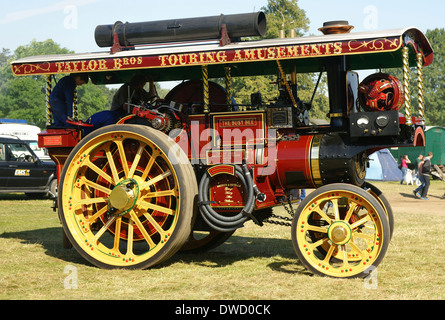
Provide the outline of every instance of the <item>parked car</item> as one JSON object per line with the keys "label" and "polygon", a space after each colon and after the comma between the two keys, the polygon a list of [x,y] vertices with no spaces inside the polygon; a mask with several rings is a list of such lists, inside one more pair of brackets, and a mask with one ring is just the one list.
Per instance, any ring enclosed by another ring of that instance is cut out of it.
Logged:
{"label": "parked car", "polygon": [[28,196],[34,198],[46,197],[55,198],[57,195],[57,183],[56,166],[53,161],[44,161],[39,159],[27,143],[14,136],[0,135],[0,193],[14,193],[23,192]]}

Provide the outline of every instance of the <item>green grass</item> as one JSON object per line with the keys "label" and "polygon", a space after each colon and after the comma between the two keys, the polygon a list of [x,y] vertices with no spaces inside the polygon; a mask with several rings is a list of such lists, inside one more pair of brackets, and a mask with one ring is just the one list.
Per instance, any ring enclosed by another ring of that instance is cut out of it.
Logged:
{"label": "green grass", "polygon": [[[364,279],[345,280],[314,276],[301,265],[293,251],[289,227],[270,225],[259,227],[250,222],[243,228],[237,231],[226,243],[204,254],[178,254],[163,264],[148,270],[101,270],[85,261],[74,249],[68,250],[62,248],[61,226],[49,200],[29,200],[23,195],[0,195],[0,299],[46,300],[51,299],[78,299],[83,300],[100,299],[189,300],[202,299],[206,300],[243,299],[257,300],[324,299],[370,299],[374,300],[445,299],[442,263],[445,259],[445,242],[445,221],[442,215],[432,212],[412,213],[395,211],[395,231],[387,253],[378,269],[376,289],[366,289]],[[374,183],[384,191],[388,199],[403,192],[409,193],[412,188],[394,183]],[[66,289],[64,285],[67,278],[71,273],[65,271],[67,267],[76,269],[78,278],[78,289]],[[445,183],[433,181],[430,194],[443,195]],[[436,198],[438,209],[444,207],[445,201]]]}

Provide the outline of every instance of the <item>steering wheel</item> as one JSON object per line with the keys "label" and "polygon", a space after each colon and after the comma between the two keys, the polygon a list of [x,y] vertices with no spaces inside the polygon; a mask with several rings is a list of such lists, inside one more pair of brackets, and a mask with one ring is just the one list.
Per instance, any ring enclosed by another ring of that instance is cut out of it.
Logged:
{"label": "steering wheel", "polygon": [[21,162],[25,162],[26,158],[26,154],[24,153],[20,154],[17,158],[17,161]]}

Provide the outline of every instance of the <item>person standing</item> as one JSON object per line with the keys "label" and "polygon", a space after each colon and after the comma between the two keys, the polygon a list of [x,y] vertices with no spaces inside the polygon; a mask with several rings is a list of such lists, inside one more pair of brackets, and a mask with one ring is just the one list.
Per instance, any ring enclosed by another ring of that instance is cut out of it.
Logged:
{"label": "person standing", "polygon": [[430,185],[431,163],[431,158],[433,157],[433,153],[429,152],[427,158],[426,156],[422,162],[421,161],[421,166],[422,178],[424,182],[424,185],[422,189],[421,195],[421,199],[424,200],[429,200],[427,196],[429,187]]}
{"label": "person standing", "polygon": [[423,161],[424,157],[422,154],[419,154],[418,158],[416,160],[416,164],[417,176],[420,180],[420,174],[419,167],[421,162]]}
{"label": "person standing", "polygon": [[72,127],[65,121],[69,120],[72,121],[73,112],[73,108],[74,94],[76,87],[88,83],[89,79],[88,74],[81,73],[77,74],[71,74],[59,80],[50,95],[49,102],[51,109],[53,120],[53,127]]}
{"label": "person standing", "polygon": [[401,164],[402,178],[400,182],[400,184],[403,184],[403,182],[405,179],[408,168],[408,163],[409,165],[410,161],[407,155],[404,155],[401,161]]}
{"label": "person standing", "polygon": [[420,154],[417,159],[416,161],[417,175],[418,180],[419,178],[420,184],[413,192],[415,196],[416,197],[421,198],[421,194],[420,193],[424,186],[423,176],[421,172],[421,165],[424,159],[424,156]]}

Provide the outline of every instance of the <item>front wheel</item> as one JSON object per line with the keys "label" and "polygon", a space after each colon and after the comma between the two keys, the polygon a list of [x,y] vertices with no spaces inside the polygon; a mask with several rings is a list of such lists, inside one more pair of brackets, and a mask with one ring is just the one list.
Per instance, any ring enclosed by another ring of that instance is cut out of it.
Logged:
{"label": "front wheel", "polygon": [[375,198],[367,192],[356,186],[341,183],[328,185],[322,187],[309,194],[299,206],[294,216],[291,233],[294,249],[299,259],[307,269],[316,274],[326,276],[342,278],[363,277],[369,274],[382,260],[387,250],[390,239],[390,229],[386,212]]}
{"label": "front wheel", "polygon": [[140,269],[147,268],[166,260],[182,247],[190,233],[194,199],[197,194],[197,182],[188,158],[180,148],[164,134],[146,126],[132,125],[112,125],[97,130],[88,135],[73,149],[62,172],[59,187],[59,211],[63,227],[68,239],[82,256],[95,265],[102,268],[121,268]]}

